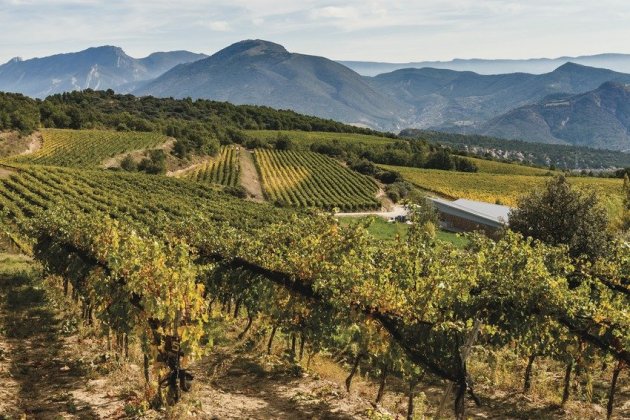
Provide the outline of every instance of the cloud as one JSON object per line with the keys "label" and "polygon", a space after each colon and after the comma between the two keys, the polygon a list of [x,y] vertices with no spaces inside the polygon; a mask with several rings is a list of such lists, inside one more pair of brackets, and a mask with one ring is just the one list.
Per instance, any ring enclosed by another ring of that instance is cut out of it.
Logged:
{"label": "cloud", "polygon": [[330,18],[339,19],[355,19],[358,15],[357,10],[352,7],[344,7],[328,6],[324,7],[315,9],[310,12],[310,16],[314,19],[326,19]]}
{"label": "cloud", "polygon": [[598,52],[628,52],[630,3],[625,0],[530,0],[382,0],[245,0],[180,0],[175,4],[170,0],[0,0],[0,63],[16,55],[28,57],[78,50],[94,45],[117,44],[136,57],[156,50],[183,49],[211,53],[241,39],[262,38],[283,44],[290,50],[342,59],[364,59],[394,61],[409,61],[423,59],[448,59],[456,57],[510,57],[576,55]]}
{"label": "cloud", "polygon": [[226,32],[231,30],[231,26],[229,22],[225,21],[213,21],[209,22],[200,22],[198,23],[214,31],[221,32]]}

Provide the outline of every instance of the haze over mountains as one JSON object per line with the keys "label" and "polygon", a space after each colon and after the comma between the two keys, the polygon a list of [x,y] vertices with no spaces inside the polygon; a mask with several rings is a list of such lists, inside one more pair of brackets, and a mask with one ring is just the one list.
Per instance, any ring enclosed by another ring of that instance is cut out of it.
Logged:
{"label": "haze over mountains", "polygon": [[598,55],[571,57],[524,59],[456,59],[448,61],[429,61],[402,63],[396,63],[361,61],[338,61],[342,64],[365,76],[374,76],[384,73],[407,68],[433,68],[460,71],[470,71],[486,75],[512,73],[523,73],[540,74],[550,72],[568,62],[594,67],[605,68],[619,72],[630,73],[630,54],[599,54]]}
{"label": "haze over mountains", "polygon": [[559,94],[550,96],[534,104],[517,108],[486,123],[478,132],[486,135],[511,139],[524,139],[535,142],[568,144],[617,150],[630,151],[630,86],[612,82],[607,82],[591,92],[574,95]]}
{"label": "haze over mountains", "polygon": [[94,89],[113,89],[124,92],[134,89],[139,82],[155,78],[178,64],[190,62],[206,57],[202,54],[197,54],[186,51],[158,52],[141,59],[131,58],[120,48],[112,46],[90,48],[80,52],[54,55],[48,57],[25,60],[15,58],[0,67],[0,91],[19,92],[29,96],[42,98],[52,94],[75,90]]}
{"label": "haze over mountains", "polygon": [[[282,45],[260,40],[249,40],[236,43],[208,57],[184,51],[153,54],[143,59],[131,58],[117,47],[99,47],[80,52],[24,61],[14,60],[0,66],[0,90],[21,92],[35,97],[77,89],[113,89],[119,92],[143,95],[202,98],[242,104],[266,105],[382,130],[395,131],[410,127],[492,135],[531,141],[574,144],[630,151],[630,106],[626,85],[630,84],[630,74],[565,62],[552,71],[541,74],[513,73],[490,75],[434,68],[402,69],[372,77],[363,76],[339,63],[325,58],[288,52]],[[608,59],[617,58],[620,64],[628,57],[619,55]]]}

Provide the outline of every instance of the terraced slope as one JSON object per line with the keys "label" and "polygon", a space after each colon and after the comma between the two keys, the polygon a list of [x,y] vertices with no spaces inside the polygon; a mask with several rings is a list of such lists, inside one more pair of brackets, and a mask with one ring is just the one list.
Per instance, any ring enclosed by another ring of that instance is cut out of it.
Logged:
{"label": "terraced slope", "polygon": [[136,150],[156,148],[168,141],[168,137],[157,133],[107,131],[103,130],[76,130],[42,129],[43,147],[35,153],[10,159],[11,162],[44,165],[89,168],[98,167],[105,159]]}
{"label": "terraced slope", "polygon": [[346,168],[335,160],[320,154],[310,152],[280,151],[261,149],[255,151],[254,155],[262,180],[263,189],[267,199],[283,206],[331,208],[338,208],[345,211],[380,208],[380,204],[375,198],[378,189],[376,183],[370,178],[359,174]]}

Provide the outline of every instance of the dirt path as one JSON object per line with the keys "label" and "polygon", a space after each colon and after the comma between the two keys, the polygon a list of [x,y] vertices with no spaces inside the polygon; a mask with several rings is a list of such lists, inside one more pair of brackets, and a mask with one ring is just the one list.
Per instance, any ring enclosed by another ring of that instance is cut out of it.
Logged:
{"label": "dirt path", "polygon": [[175,170],[167,171],[166,176],[171,177],[176,177],[184,173],[191,171],[200,166],[204,164],[210,160],[212,160],[212,157],[206,157],[200,161],[192,164],[183,168]]}
{"label": "dirt path", "polygon": [[260,178],[253,159],[252,152],[240,147],[240,159],[239,159],[241,167],[241,184],[247,192],[249,197],[254,201],[261,202],[265,201],[261,185]]}
{"label": "dirt path", "polygon": [[368,419],[368,413],[372,407],[369,402],[355,394],[348,395],[339,384],[293,368],[285,363],[280,363],[277,356],[265,356],[257,357],[228,349],[214,351],[210,358],[197,365],[194,373],[199,383],[208,383],[212,386],[198,386],[193,398],[202,403],[200,409],[194,414],[203,418],[230,419],[336,419]]}
{"label": "dirt path", "polygon": [[7,178],[14,173],[15,173],[15,171],[11,169],[6,167],[0,166],[0,179]]}
{"label": "dirt path", "polygon": [[37,151],[43,147],[43,138],[41,133],[37,132],[32,134],[29,138],[30,138],[29,146],[28,146],[27,150],[24,151],[19,154],[21,155],[27,155],[35,153]]}
{"label": "dirt path", "polygon": [[89,380],[95,374],[93,361],[85,351],[95,347],[87,340],[81,340],[78,336],[65,333],[70,326],[48,299],[40,283],[35,276],[13,271],[7,271],[7,266],[14,265],[20,270],[30,268],[28,258],[0,254],[0,297],[2,304],[0,311],[0,375],[3,384],[0,390],[0,418],[26,418],[45,419],[72,418],[91,419],[116,417],[116,413],[121,412],[124,404],[120,398],[107,396],[115,389],[103,381]]}

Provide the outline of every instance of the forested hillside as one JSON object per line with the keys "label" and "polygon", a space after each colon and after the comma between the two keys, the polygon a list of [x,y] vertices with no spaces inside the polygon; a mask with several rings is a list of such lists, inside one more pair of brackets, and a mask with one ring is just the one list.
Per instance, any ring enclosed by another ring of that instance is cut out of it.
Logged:
{"label": "forested hillside", "polygon": [[502,160],[527,163],[548,167],[552,166],[558,169],[567,170],[618,168],[630,167],[630,154],[586,147],[553,144],[533,143],[520,140],[513,140],[470,134],[466,135],[455,133],[410,129],[400,132],[400,137],[420,139],[450,147],[457,151]]}

